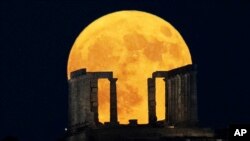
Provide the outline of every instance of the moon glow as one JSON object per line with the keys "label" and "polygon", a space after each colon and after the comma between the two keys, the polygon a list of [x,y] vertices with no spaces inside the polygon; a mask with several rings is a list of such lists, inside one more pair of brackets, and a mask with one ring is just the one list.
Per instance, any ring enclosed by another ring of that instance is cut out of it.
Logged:
{"label": "moon glow", "polygon": [[[89,71],[113,71],[114,77],[118,78],[117,87],[118,119],[120,123],[128,123],[128,119],[138,119],[138,123],[148,123],[147,84],[147,78],[150,78],[154,71],[163,70],[165,71],[180,67],[185,65],[192,64],[191,56],[187,45],[179,33],[171,24],[157,16],[144,12],[130,10],[132,11],[121,11],[112,13],[104,16],[94,21],[83,30],[77,38],[70,52],[67,70],[69,80],[70,72],[83,68],[85,68]],[[104,122],[109,121],[109,86],[105,83],[98,83],[98,99],[99,105],[98,109],[100,122]],[[157,79],[156,88],[156,107],[158,120],[165,119],[165,93],[163,81]]]}

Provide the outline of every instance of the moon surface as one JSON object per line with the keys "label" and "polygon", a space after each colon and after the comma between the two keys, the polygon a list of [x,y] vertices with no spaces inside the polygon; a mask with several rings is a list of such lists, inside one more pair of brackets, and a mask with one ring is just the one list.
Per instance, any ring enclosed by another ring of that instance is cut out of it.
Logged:
{"label": "moon surface", "polygon": [[[118,115],[118,119],[120,123],[128,123],[128,119],[138,119],[138,123],[148,123],[148,106],[147,102],[148,98],[147,93],[147,78],[152,77],[152,72],[160,70],[169,70],[180,67],[185,65],[192,64],[191,56],[187,45],[179,33],[171,24],[157,16],[149,13],[139,11],[129,10],[127,11],[120,11],[108,14],[96,20],[87,26],[80,34],[77,38],[70,52],[67,71],[68,73],[68,79],[70,79],[70,72],[83,68],[85,68],[89,71],[113,71],[114,77],[118,78],[117,85]],[[109,111],[110,107],[109,96],[109,80],[100,80],[98,83],[99,121],[104,122],[109,121]],[[165,91],[163,80],[157,78],[156,83],[156,108],[158,121],[159,120],[165,119]]]}

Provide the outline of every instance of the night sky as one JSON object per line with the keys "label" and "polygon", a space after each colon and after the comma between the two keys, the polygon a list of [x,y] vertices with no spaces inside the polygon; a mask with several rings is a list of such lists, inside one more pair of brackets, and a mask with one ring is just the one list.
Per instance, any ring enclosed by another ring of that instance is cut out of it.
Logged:
{"label": "night sky", "polygon": [[171,23],[181,34],[189,47],[192,56],[193,62],[198,65],[198,87],[199,119],[202,126],[209,127],[222,128],[234,123],[250,123],[250,93],[249,44],[250,38],[249,34],[250,30],[250,2],[237,0],[233,1],[224,0],[220,2],[217,0],[211,0],[195,2],[190,2],[190,0],[133,0],[121,1],[103,0],[99,2],[73,1],[58,1],[15,2],[11,2],[7,1],[0,1],[0,95],[0,140],[5,136],[10,135],[18,137],[20,141],[54,141],[64,133],[64,128],[67,127],[67,97],[68,91],[66,73],[68,55],[75,39],[84,28],[94,20],[108,13],[121,10],[139,10],[148,12],[157,15]]}

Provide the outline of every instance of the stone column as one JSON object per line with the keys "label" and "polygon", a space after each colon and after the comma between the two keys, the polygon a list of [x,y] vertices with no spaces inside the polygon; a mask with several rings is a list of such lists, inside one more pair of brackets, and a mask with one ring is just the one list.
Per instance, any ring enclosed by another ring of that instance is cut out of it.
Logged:
{"label": "stone column", "polygon": [[176,81],[175,77],[172,77],[171,80],[171,84],[172,98],[172,120],[173,124],[175,124],[177,120],[176,112],[177,108],[176,99],[177,99],[176,96],[176,87],[175,89],[176,85]]}
{"label": "stone column", "polygon": [[168,110],[169,106],[168,107],[169,100],[168,102],[169,97],[169,93],[167,92],[168,90],[168,80],[165,78],[163,79],[165,83],[165,122],[168,123],[169,119],[169,108]]}
{"label": "stone column", "polygon": [[192,71],[190,75],[191,75],[191,83],[190,81],[191,85],[191,120],[192,124],[196,124],[198,122],[197,107],[197,82],[196,77],[197,73],[196,71]]}
{"label": "stone column", "polygon": [[[78,118],[78,122],[79,124],[83,124],[85,122],[91,122],[91,119],[88,119],[87,116],[88,112],[90,112],[91,103],[90,102],[90,79],[84,76],[84,77],[79,78],[77,84],[77,108],[78,106],[76,113],[77,111]],[[93,117],[92,120],[93,122]]]}
{"label": "stone column", "polygon": [[181,121],[183,125],[185,121],[185,79],[183,74],[180,74],[180,97],[181,101],[180,105],[181,109],[180,107],[181,117]]}
{"label": "stone column", "polygon": [[74,82],[76,81],[72,80],[69,80],[68,83],[69,89],[68,102],[69,104],[68,111],[69,127],[74,126],[72,125],[76,124],[77,120],[77,107],[76,103],[77,105],[77,100],[76,95],[77,97],[76,88],[76,84]]}
{"label": "stone column", "polygon": [[183,90],[184,96],[184,102],[183,100],[184,104],[184,118],[185,124],[188,120],[188,99],[187,94],[188,93],[187,90],[188,85],[187,87],[188,83],[187,80],[187,76],[186,72],[183,76],[184,86],[184,92]]}
{"label": "stone column", "polygon": [[98,112],[98,80],[94,78],[92,80],[91,78],[90,85],[90,89],[91,93],[90,91],[91,105],[91,110],[94,114],[94,121],[97,125],[99,123]]}
{"label": "stone column", "polygon": [[166,92],[166,113],[165,120],[168,126],[169,125],[171,126],[173,123],[172,124],[173,120],[173,103],[172,99],[173,101],[173,96],[171,88],[172,87],[172,83],[170,82],[172,82],[171,78],[168,78],[168,80],[165,79],[165,83],[167,80],[167,83],[165,87],[167,87]]}
{"label": "stone column", "polygon": [[190,122],[191,118],[191,113],[192,115],[191,108],[191,86],[190,82],[191,84],[190,77],[190,73],[186,73],[187,77],[187,111],[188,109],[187,113],[188,111],[187,118],[188,122]]}
{"label": "stone column", "polygon": [[176,127],[176,123],[177,124],[179,119],[178,112],[178,107],[179,109],[178,104],[178,78],[175,76],[173,77],[174,81],[174,88],[173,86],[174,94],[174,123]]}
{"label": "stone column", "polygon": [[176,85],[177,93],[176,92],[177,100],[177,108],[178,106],[177,110],[178,108],[177,113],[177,115],[178,119],[177,117],[178,123],[181,122],[182,115],[182,111],[181,102],[182,104],[181,97],[181,79],[179,73],[176,77],[177,87]]}
{"label": "stone column", "polygon": [[155,124],[157,122],[156,111],[156,107],[155,92],[155,79],[153,78],[148,78],[148,112],[149,124]]}
{"label": "stone column", "polygon": [[109,78],[110,84],[110,123],[113,124],[118,124],[117,111],[117,97],[116,84],[117,78]]}
{"label": "stone column", "polygon": [[79,125],[83,125],[84,124],[90,126],[94,125],[94,116],[92,111],[91,110],[91,84],[90,85],[91,81],[90,77],[87,73],[86,75],[86,70],[83,70],[81,69],[71,73],[71,79],[68,81],[69,85],[69,116],[70,124],[69,122],[70,128],[72,128],[74,131]]}

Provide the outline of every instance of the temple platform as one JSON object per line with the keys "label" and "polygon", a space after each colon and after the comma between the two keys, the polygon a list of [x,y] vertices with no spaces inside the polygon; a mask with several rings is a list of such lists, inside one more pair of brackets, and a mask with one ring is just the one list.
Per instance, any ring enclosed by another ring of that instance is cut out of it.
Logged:
{"label": "temple platform", "polygon": [[[185,128],[163,127],[152,127],[141,125],[137,126],[122,125],[118,126],[106,126],[99,128],[101,127],[94,129],[85,129],[81,131],[74,133],[72,137],[72,141],[75,140],[79,141],[81,140],[102,141],[227,141],[224,139],[219,139],[215,137],[215,134],[213,130],[208,128]],[[68,137],[69,141],[71,139],[70,134]]]}

